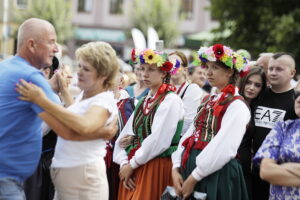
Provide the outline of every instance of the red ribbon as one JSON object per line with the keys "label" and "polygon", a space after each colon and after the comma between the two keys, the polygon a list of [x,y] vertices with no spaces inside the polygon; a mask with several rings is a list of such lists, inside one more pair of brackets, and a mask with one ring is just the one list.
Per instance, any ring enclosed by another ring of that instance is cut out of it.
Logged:
{"label": "red ribbon", "polygon": [[227,97],[230,93],[233,97],[235,93],[235,86],[234,86],[231,84],[228,85],[220,91],[223,93],[218,101],[214,106],[214,111],[213,115],[217,117],[218,117],[222,110],[224,106],[225,105],[220,105],[220,102],[224,101],[226,97]]}
{"label": "red ribbon", "polygon": [[157,95],[158,96],[164,93],[171,91],[175,92],[176,91],[176,87],[172,84],[164,84],[166,83],[162,84],[158,90]]}
{"label": "red ribbon", "polygon": [[107,152],[105,158],[104,158],[107,168],[110,168],[111,167],[113,152],[112,154],[113,150],[109,142],[107,142],[106,146],[106,150]]}
{"label": "red ribbon", "polygon": [[186,163],[190,154],[191,149],[195,142],[195,136],[193,135],[189,137],[181,144],[185,147],[184,155],[183,153],[183,155],[181,164],[185,170],[186,166]]}

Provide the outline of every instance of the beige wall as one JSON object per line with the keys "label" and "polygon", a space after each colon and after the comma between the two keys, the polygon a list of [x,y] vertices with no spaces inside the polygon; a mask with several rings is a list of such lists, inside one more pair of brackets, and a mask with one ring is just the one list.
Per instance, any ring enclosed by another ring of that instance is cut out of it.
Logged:
{"label": "beige wall", "polygon": [[[133,0],[124,0],[124,10],[123,8],[124,14],[122,15],[113,15],[109,14],[109,6],[110,0],[93,0],[92,12],[88,13],[78,13],[77,10],[78,4],[78,0],[73,0],[73,9],[72,7],[74,17],[72,22],[76,25],[79,25],[93,27],[100,27],[122,29],[128,28],[131,26],[129,20],[129,13],[131,8],[130,3]],[[197,33],[197,32],[209,30],[214,24],[210,18],[210,14],[207,10],[203,9],[209,5],[209,0],[194,0],[194,10],[193,19],[189,21],[182,21],[180,28],[183,33]]]}
{"label": "beige wall", "polygon": [[[121,29],[125,28],[129,26],[128,20],[127,16],[126,18],[127,13],[125,13],[125,18],[124,15],[119,16],[117,15],[110,15],[109,12],[109,0],[93,0],[93,3],[91,12],[87,13],[78,12],[77,10],[78,4],[78,0],[73,0],[72,8],[73,12],[73,23],[76,25],[80,25],[94,27],[105,27],[112,28]],[[123,6],[128,6],[128,3]],[[127,11],[129,10],[127,9],[123,9]],[[127,2],[129,1],[124,1]]]}

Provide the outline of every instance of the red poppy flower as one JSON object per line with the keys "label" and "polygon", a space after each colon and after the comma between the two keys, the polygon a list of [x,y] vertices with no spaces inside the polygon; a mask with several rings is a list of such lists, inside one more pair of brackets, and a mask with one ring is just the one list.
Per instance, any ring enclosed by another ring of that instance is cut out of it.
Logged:
{"label": "red poppy flower", "polygon": [[131,56],[132,61],[135,62],[136,60],[135,53],[135,49],[132,49]]}
{"label": "red poppy flower", "polygon": [[227,93],[234,95],[235,93],[235,86],[234,86],[231,84],[228,85],[220,91],[224,92],[222,93],[229,94]]}
{"label": "red poppy flower", "polygon": [[173,64],[169,61],[167,61],[162,65],[161,69],[164,71],[168,72],[173,68]]}
{"label": "red poppy flower", "polygon": [[239,76],[242,78],[246,76],[247,76],[250,71],[250,67],[246,66],[246,69],[245,69],[239,73]]}
{"label": "red poppy flower", "polygon": [[218,60],[224,55],[224,51],[223,46],[222,44],[216,44],[212,47],[216,58]]}

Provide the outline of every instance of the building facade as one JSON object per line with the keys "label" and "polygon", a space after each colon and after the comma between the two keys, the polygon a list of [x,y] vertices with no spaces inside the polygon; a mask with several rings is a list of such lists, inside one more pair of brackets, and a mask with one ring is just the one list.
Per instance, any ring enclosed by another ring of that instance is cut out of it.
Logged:
{"label": "building facade", "polygon": [[[71,10],[73,15],[72,22],[74,29],[73,37],[66,43],[69,48],[69,54],[73,57],[75,49],[82,44],[91,41],[101,40],[109,42],[117,51],[120,56],[129,55],[128,51],[134,46],[129,31],[132,27],[130,20],[130,14],[134,8],[132,6],[133,0],[71,0]],[[180,13],[177,14],[184,16],[183,20],[181,22],[179,28],[183,36],[209,30],[217,24],[211,20],[210,13],[206,8],[210,5],[210,0],[180,0],[181,2]],[[12,10],[16,9],[21,11],[27,8],[33,0],[0,0],[0,50],[1,54],[11,54],[15,53],[16,35],[15,35],[17,26],[13,22]],[[8,1],[8,19],[6,23],[6,30],[3,29],[4,1]]]}

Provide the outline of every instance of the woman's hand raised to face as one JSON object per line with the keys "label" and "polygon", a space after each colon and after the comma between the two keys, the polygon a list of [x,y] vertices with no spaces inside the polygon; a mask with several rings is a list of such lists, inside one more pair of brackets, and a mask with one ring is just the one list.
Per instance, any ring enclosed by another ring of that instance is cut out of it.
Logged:
{"label": "woman's hand raised to face", "polygon": [[18,97],[18,98],[25,101],[29,101],[37,104],[44,99],[48,99],[47,98],[45,94],[41,88],[34,84],[26,82],[25,80],[21,79],[19,84],[18,82],[16,85],[16,91],[22,96]]}
{"label": "woman's hand raised to face", "polygon": [[72,77],[73,78],[68,66],[64,65],[63,65],[61,70],[60,70],[55,74],[57,74],[59,90],[61,92],[65,91],[63,90],[68,90],[68,88],[71,82]]}

